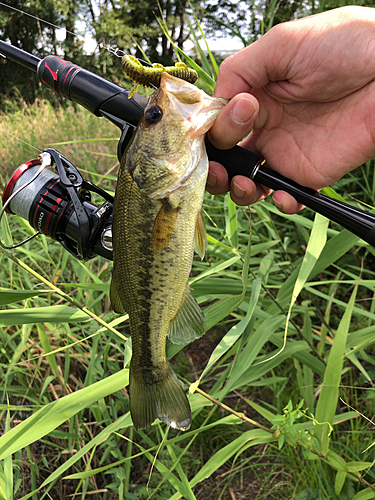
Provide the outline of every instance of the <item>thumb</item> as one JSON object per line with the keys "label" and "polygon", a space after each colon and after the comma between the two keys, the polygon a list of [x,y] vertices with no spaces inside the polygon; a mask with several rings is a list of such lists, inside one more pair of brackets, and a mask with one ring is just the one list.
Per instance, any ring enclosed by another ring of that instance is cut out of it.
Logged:
{"label": "thumb", "polygon": [[238,94],[222,109],[209,133],[210,140],[218,149],[228,149],[234,146],[246,136],[254,126],[254,122],[259,110],[259,105],[257,100],[252,94]]}

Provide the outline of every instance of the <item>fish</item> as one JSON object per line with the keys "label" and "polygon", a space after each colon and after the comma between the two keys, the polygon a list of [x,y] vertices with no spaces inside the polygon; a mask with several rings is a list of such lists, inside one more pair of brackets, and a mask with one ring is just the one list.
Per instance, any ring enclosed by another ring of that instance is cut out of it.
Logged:
{"label": "fish", "polygon": [[166,355],[166,338],[177,344],[186,344],[202,336],[205,331],[205,318],[188,285],[195,244],[200,254],[204,254],[207,241],[201,210],[208,171],[208,160],[204,144],[204,135],[214,122],[218,113],[228,101],[211,97],[190,83],[163,72],[159,87],[149,99],[142,118],[120,164],[114,204],[113,231],[113,270],[110,291],[110,297],[113,310],[118,313],[128,312],[132,345],[129,379],[130,412],[135,429],[145,429],[157,418],[174,429],[187,430],[191,424],[191,409],[186,395]]}

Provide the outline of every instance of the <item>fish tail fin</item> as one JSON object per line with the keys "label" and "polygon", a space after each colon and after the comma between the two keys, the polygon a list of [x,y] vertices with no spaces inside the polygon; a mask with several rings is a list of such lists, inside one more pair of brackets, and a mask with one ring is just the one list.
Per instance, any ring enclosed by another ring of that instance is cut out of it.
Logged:
{"label": "fish tail fin", "polygon": [[158,370],[159,373],[151,372],[143,373],[135,367],[130,366],[129,394],[130,392],[130,409],[133,423],[138,430],[143,429],[152,424],[156,418],[176,429],[183,430],[189,429],[191,424],[191,409],[186,395],[175,373],[169,363],[162,369]]}

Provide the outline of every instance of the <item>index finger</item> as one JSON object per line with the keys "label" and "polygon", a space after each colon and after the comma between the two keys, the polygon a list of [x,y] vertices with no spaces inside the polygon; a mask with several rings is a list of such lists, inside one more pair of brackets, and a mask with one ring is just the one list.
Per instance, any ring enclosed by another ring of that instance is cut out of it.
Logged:
{"label": "index finger", "polygon": [[220,65],[218,77],[214,92],[214,97],[221,97],[229,99],[240,93],[248,93],[253,89],[246,80],[245,80],[241,74],[240,69],[243,59],[243,50],[225,59]]}
{"label": "index finger", "polygon": [[291,25],[290,23],[283,23],[274,27],[259,39],[243,49],[224,60],[220,66],[217,83],[215,89],[214,95],[218,97],[230,98],[239,93],[244,92],[250,92],[254,89],[259,89],[274,81],[285,80],[288,76],[289,63],[294,54],[295,50],[294,38],[287,35]]}

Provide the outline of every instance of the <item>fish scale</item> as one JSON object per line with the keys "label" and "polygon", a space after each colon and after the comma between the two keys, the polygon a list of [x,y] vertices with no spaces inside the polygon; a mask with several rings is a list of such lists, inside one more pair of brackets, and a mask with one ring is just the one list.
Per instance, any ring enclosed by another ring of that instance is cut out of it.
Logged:
{"label": "fish scale", "polygon": [[[113,224],[114,268],[111,286],[111,302],[116,312],[128,312],[132,341],[132,355],[129,387],[131,415],[136,428],[141,429],[151,424],[157,417],[172,427],[185,430],[191,425],[191,410],[185,393],[166,356],[166,340],[168,335],[172,342],[187,343],[204,334],[204,316],[189,289],[188,282],[193,257],[195,232],[203,226],[198,224],[208,170],[208,162],[203,140],[205,131],[223,105],[224,100],[211,98],[191,85],[167,74],[163,74],[161,88],[151,97],[137,131],[122,160],[117,184]],[[194,124],[196,114],[207,112],[207,127]]]}

